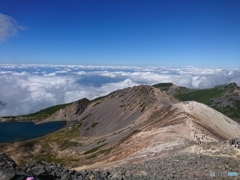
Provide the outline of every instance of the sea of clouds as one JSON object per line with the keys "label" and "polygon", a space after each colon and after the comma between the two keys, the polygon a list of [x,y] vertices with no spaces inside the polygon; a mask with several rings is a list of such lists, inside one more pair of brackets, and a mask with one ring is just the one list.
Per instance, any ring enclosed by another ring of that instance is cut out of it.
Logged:
{"label": "sea of clouds", "polygon": [[171,82],[177,85],[192,88],[210,88],[219,85],[235,82],[240,86],[240,69],[201,68],[193,67],[177,67],[155,66],[147,66],[143,67],[137,66],[98,66],[66,65],[53,65],[15,64],[0,64],[0,116],[7,116],[29,114],[50,106],[59,104],[68,103],[83,98],[93,99],[97,97],[105,95],[113,91],[127,87],[131,87],[141,84],[147,84],[151,85],[164,82]]}

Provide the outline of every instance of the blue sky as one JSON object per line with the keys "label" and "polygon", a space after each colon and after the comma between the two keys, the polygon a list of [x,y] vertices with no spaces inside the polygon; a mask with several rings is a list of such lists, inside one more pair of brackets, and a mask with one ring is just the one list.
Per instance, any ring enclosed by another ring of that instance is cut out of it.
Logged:
{"label": "blue sky", "polygon": [[37,0],[0,0],[0,63],[31,63],[101,65],[151,65],[186,66],[191,65],[196,66],[219,67],[240,67],[240,0],[170,0],[166,1],[156,0],[133,0],[129,1],[125,0],[67,0],[51,0],[47,1]]}

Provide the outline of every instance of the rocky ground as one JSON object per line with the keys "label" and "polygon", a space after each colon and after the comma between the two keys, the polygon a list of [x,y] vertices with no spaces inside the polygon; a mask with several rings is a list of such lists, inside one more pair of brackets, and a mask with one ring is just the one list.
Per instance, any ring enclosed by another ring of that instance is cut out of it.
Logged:
{"label": "rocky ground", "polygon": [[[98,180],[107,179],[111,180],[130,179],[193,179],[224,179],[229,178],[226,174],[228,172],[239,172],[240,168],[239,159],[240,161],[240,150],[230,145],[228,141],[224,141],[220,142],[206,143],[199,146],[191,146],[187,149],[177,152],[166,157],[160,158],[155,157],[154,159],[136,163],[127,164],[117,167],[108,168],[100,167],[98,169],[78,171],[66,169],[60,165],[55,163],[49,163],[34,161],[28,163],[24,166],[20,167],[5,154],[0,154],[0,180],[18,179],[24,180],[27,176],[32,176],[39,180],[66,179],[72,180],[83,179]],[[209,176],[211,171],[216,173],[214,177]],[[239,179],[239,176],[230,178],[232,179]]]}

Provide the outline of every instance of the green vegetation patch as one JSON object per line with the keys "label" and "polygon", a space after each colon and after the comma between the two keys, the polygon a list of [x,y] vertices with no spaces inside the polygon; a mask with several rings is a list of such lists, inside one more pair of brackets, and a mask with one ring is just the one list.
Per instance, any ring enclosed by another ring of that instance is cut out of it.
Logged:
{"label": "green vegetation patch", "polygon": [[97,144],[99,144],[106,141],[108,139],[105,138],[103,138],[99,140],[98,139]]}
{"label": "green vegetation patch", "polygon": [[92,113],[88,114],[81,119],[81,121],[83,121],[88,118],[91,114]]}
{"label": "green vegetation patch", "polygon": [[124,141],[128,139],[135,134],[140,133],[138,132],[142,132],[141,131],[137,129],[131,132],[120,140],[119,143],[120,144],[124,142]]}
{"label": "green vegetation patch", "polygon": [[[52,152],[51,147],[55,145],[58,145],[59,150],[63,150],[68,148],[71,147],[81,146],[82,144],[77,141],[79,139],[80,135],[80,130],[79,130],[82,124],[81,122],[77,122],[71,126],[58,131],[47,135],[40,139],[37,139],[33,141],[29,141],[25,143],[24,143],[20,146],[21,150],[22,148],[30,152],[34,150],[34,145],[41,145],[41,147],[42,151],[33,156],[32,159],[37,160],[49,162],[54,162],[62,164],[67,164],[70,162],[74,162],[80,160],[76,158],[64,158],[60,157],[54,152]],[[20,162],[23,166],[25,164],[24,160]]]}
{"label": "green vegetation patch", "polygon": [[80,160],[77,158],[72,158],[68,157],[66,158],[62,158],[58,156],[53,154],[49,154],[48,152],[43,152],[41,153],[40,153],[36,156],[33,158],[37,161],[44,161],[48,163],[52,163],[53,162],[64,165],[65,164],[66,164],[70,162],[76,162]]}
{"label": "green vegetation patch", "polygon": [[93,154],[89,156],[86,157],[86,159],[96,158],[97,157],[97,153]]}
{"label": "green vegetation patch", "polygon": [[98,152],[91,155],[85,158],[88,159],[95,158],[99,155],[102,154],[106,155],[107,154],[113,149],[115,148],[112,147],[110,148],[101,150]]}
{"label": "green vegetation patch", "polygon": [[93,107],[98,105],[98,103],[99,105],[101,101],[96,102],[93,106]]}
{"label": "green vegetation patch", "polygon": [[18,118],[18,116],[3,116],[4,119],[5,117],[8,121],[9,122],[13,121],[13,122],[17,120]]}
{"label": "green vegetation patch", "polygon": [[[239,100],[235,100],[231,97],[232,91],[233,89],[229,86],[231,85],[227,85],[225,86],[221,86],[213,88],[208,89],[196,90],[186,93],[180,93],[175,95],[175,98],[179,99],[181,101],[195,101],[206,104],[207,105],[213,108],[234,120],[240,120],[240,102]],[[215,105],[213,104],[213,100],[220,97],[224,97],[228,98],[229,96],[228,102],[231,101],[233,105],[233,107],[227,106],[222,108],[221,104],[222,102],[215,103]]]}
{"label": "green vegetation patch", "polygon": [[100,122],[93,122],[91,126],[91,128],[93,128]]}
{"label": "green vegetation patch", "polygon": [[168,88],[172,86],[174,84],[172,83],[159,83],[154,85],[153,86],[153,87],[158,88],[164,88],[162,87],[167,88]]}
{"label": "green vegetation patch", "polygon": [[65,149],[69,147],[75,147],[83,145],[82,144],[75,141],[72,141],[70,140],[65,139],[61,141],[58,141],[58,145],[62,148]]}
{"label": "green vegetation patch", "polygon": [[41,117],[48,116],[52,114],[60,109],[61,109],[68,105],[69,104],[60,104],[62,105],[58,105],[47,108],[39,111],[35,113],[23,116],[24,117],[39,117],[39,116]]}
{"label": "green vegetation patch", "polygon": [[84,154],[88,154],[92,153],[96,151],[100,148],[106,144],[102,144],[102,145],[96,147],[85,152],[84,153]]}
{"label": "green vegetation patch", "polygon": [[6,118],[10,121],[15,121],[19,120],[24,121],[31,121],[38,122],[48,117],[57,111],[65,107],[70,104],[72,103],[67,103],[69,104],[62,104],[46,108],[47,109],[43,109],[37,112],[26,115],[18,116],[8,116],[4,118]]}
{"label": "green vegetation patch", "polygon": [[147,107],[144,105],[141,110],[142,113],[145,109]]}
{"label": "green vegetation patch", "polygon": [[[167,94],[170,88],[171,87],[175,84],[172,83],[158,83],[160,84],[156,84],[152,86],[166,92]],[[193,89],[190,89],[185,87],[179,86],[177,87],[179,88],[177,88],[170,93],[173,94],[171,93],[176,94],[182,94],[192,92],[197,90]]]}
{"label": "green vegetation patch", "polygon": [[195,90],[197,91],[190,92],[188,93],[175,95],[176,98],[182,101],[197,101],[205,104],[210,105],[210,101],[211,99],[221,97],[223,94],[224,96],[224,90],[222,90],[218,88],[211,88],[212,89]]}
{"label": "green vegetation patch", "polygon": [[85,130],[89,130],[94,128],[99,122],[94,122]]}
{"label": "green vegetation patch", "polygon": [[26,141],[22,143],[21,143],[19,148],[24,148],[25,151],[32,151],[33,150],[35,145],[37,141],[35,140],[30,140]]}
{"label": "green vegetation patch", "polygon": [[79,146],[81,146],[81,144],[72,140],[78,138],[80,135],[80,130],[79,130],[82,125],[81,121],[73,125],[58,132],[53,133],[48,135],[44,138],[43,139],[41,144],[43,147],[44,148],[49,148],[50,146],[49,142],[50,143],[57,143],[60,147],[60,148],[64,149],[68,147]]}
{"label": "green vegetation patch", "polygon": [[144,111],[146,107],[145,103],[143,103],[139,106],[141,107],[141,112],[143,112]]}
{"label": "green vegetation patch", "polygon": [[233,108],[229,107],[231,106],[225,107],[222,109],[218,108],[214,108],[217,110],[221,112],[226,115],[232,119],[237,120],[239,123],[240,121],[240,112],[239,114],[240,110],[240,101],[233,101],[234,108],[233,106]]}

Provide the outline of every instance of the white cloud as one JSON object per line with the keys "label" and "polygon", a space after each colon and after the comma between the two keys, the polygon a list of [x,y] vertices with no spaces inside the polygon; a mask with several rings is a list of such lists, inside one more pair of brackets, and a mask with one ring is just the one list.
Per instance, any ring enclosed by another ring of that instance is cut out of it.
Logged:
{"label": "white cloud", "polygon": [[164,82],[171,82],[177,85],[192,88],[206,88],[213,87],[217,85],[235,82],[240,86],[240,69],[218,69],[187,67],[150,67],[112,66],[92,66],[70,65],[28,65],[24,64],[20,65],[0,65],[0,101],[7,105],[5,106],[0,106],[0,116],[26,114],[31,113],[50,106],[58,104],[67,103],[83,98],[93,99],[100,96],[106,95],[113,91],[127,87],[130,87],[141,84],[152,84]]}
{"label": "white cloud", "polygon": [[7,15],[0,13],[0,43],[6,40],[11,37],[15,36],[21,28],[22,29],[26,29],[23,27],[19,26],[15,19],[14,19],[11,17]]}
{"label": "white cloud", "polygon": [[107,83],[101,86],[100,88],[101,92],[101,96],[108,94],[116,90],[121,89],[128,87],[130,87],[134,86],[139,85],[138,83],[134,83],[131,79],[124,79],[126,80],[116,83]]}
{"label": "white cloud", "polygon": [[44,74],[44,76],[56,76],[56,73],[52,72],[54,73]]}

